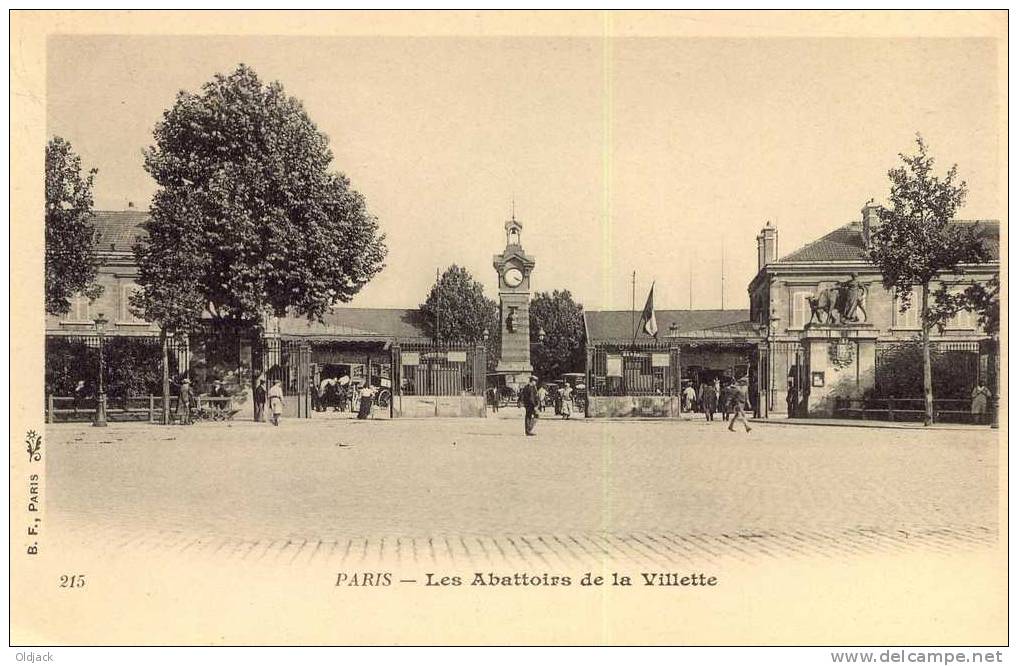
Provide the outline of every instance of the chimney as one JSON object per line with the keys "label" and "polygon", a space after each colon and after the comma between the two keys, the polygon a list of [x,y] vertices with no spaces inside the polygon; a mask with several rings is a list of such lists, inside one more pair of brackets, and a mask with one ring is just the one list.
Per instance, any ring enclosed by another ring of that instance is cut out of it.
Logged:
{"label": "chimney", "polygon": [[880,224],[879,211],[882,207],[871,198],[862,208],[862,234],[864,245],[868,249],[871,244],[871,233]]}
{"label": "chimney", "polygon": [[758,251],[758,271],[763,269],[766,265],[777,260],[777,230],[769,220],[765,226],[757,237]]}

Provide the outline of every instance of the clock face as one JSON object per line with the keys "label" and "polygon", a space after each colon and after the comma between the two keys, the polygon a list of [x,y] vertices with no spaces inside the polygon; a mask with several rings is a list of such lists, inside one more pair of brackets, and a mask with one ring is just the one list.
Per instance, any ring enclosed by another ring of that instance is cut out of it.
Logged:
{"label": "clock face", "polygon": [[523,273],[517,268],[509,268],[503,275],[503,279],[507,286],[512,287],[517,287],[523,282]]}

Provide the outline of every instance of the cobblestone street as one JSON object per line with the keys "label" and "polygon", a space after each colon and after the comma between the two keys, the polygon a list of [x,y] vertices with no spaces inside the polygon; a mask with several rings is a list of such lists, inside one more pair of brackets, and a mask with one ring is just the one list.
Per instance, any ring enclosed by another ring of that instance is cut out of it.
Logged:
{"label": "cobblestone street", "polygon": [[754,425],[753,433],[727,432],[723,423],[644,421],[561,421],[542,418],[535,438],[523,437],[521,418],[375,421],[285,421],[280,428],[246,422],[176,427],[118,424],[102,430],[79,424],[51,426],[47,432],[47,520],[51,537],[63,547],[88,548],[113,556],[126,554],[187,560],[330,567],[381,562],[408,565],[448,561],[473,565],[521,563],[548,567],[579,565],[607,559],[648,564],[701,563],[724,559],[845,557],[919,549],[946,552],[980,549],[997,542],[997,434],[989,430],[941,431]]}

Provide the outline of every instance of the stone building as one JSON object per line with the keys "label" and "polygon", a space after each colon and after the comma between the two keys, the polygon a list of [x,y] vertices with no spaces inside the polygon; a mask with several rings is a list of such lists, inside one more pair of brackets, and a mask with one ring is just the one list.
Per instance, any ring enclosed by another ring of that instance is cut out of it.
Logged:
{"label": "stone building", "polygon": [[[862,207],[861,219],[842,225],[826,235],[787,254],[779,254],[778,231],[769,221],[757,237],[758,272],[749,285],[750,319],[765,332],[767,366],[763,387],[769,413],[787,413],[786,396],[790,382],[797,393],[799,415],[832,415],[836,398],[856,398],[885,389],[893,381],[891,359],[920,334],[919,309],[914,306],[903,313],[893,292],[883,288],[879,269],[866,258],[870,235],[879,221],[877,205],[871,202]],[[972,387],[979,378],[992,385],[988,363],[990,336],[979,328],[976,314],[964,310],[953,319],[943,333],[932,331],[933,347],[960,383]],[[946,276],[940,281],[951,290],[963,291],[969,284],[986,282],[999,271],[999,222],[995,220],[957,220],[953,224],[973,226],[991,258],[986,264],[964,266],[961,274]],[[858,306],[847,321],[838,316],[836,300],[840,289],[851,289]],[[912,304],[919,303],[918,287]]]}

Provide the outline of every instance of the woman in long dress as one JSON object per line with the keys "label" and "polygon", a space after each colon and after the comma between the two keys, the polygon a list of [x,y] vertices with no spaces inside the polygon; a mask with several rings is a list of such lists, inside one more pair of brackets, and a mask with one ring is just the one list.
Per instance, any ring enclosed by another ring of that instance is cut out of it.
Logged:
{"label": "woman in long dress", "polygon": [[357,418],[362,420],[366,419],[370,416],[374,395],[374,388],[369,384],[365,383],[365,385],[359,390],[360,402]]}
{"label": "woman in long dress", "polygon": [[572,388],[568,383],[564,383],[561,389],[561,413],[564,419],[570,419],[573,410],[572,397]]}
{"label": "woman in long dress", "polygon": [[281,383],[277,378],[273,383],[267,394],[272,423],[275,427],[279,425],[279,419],[282,413],[284,405],[283,392]]}

